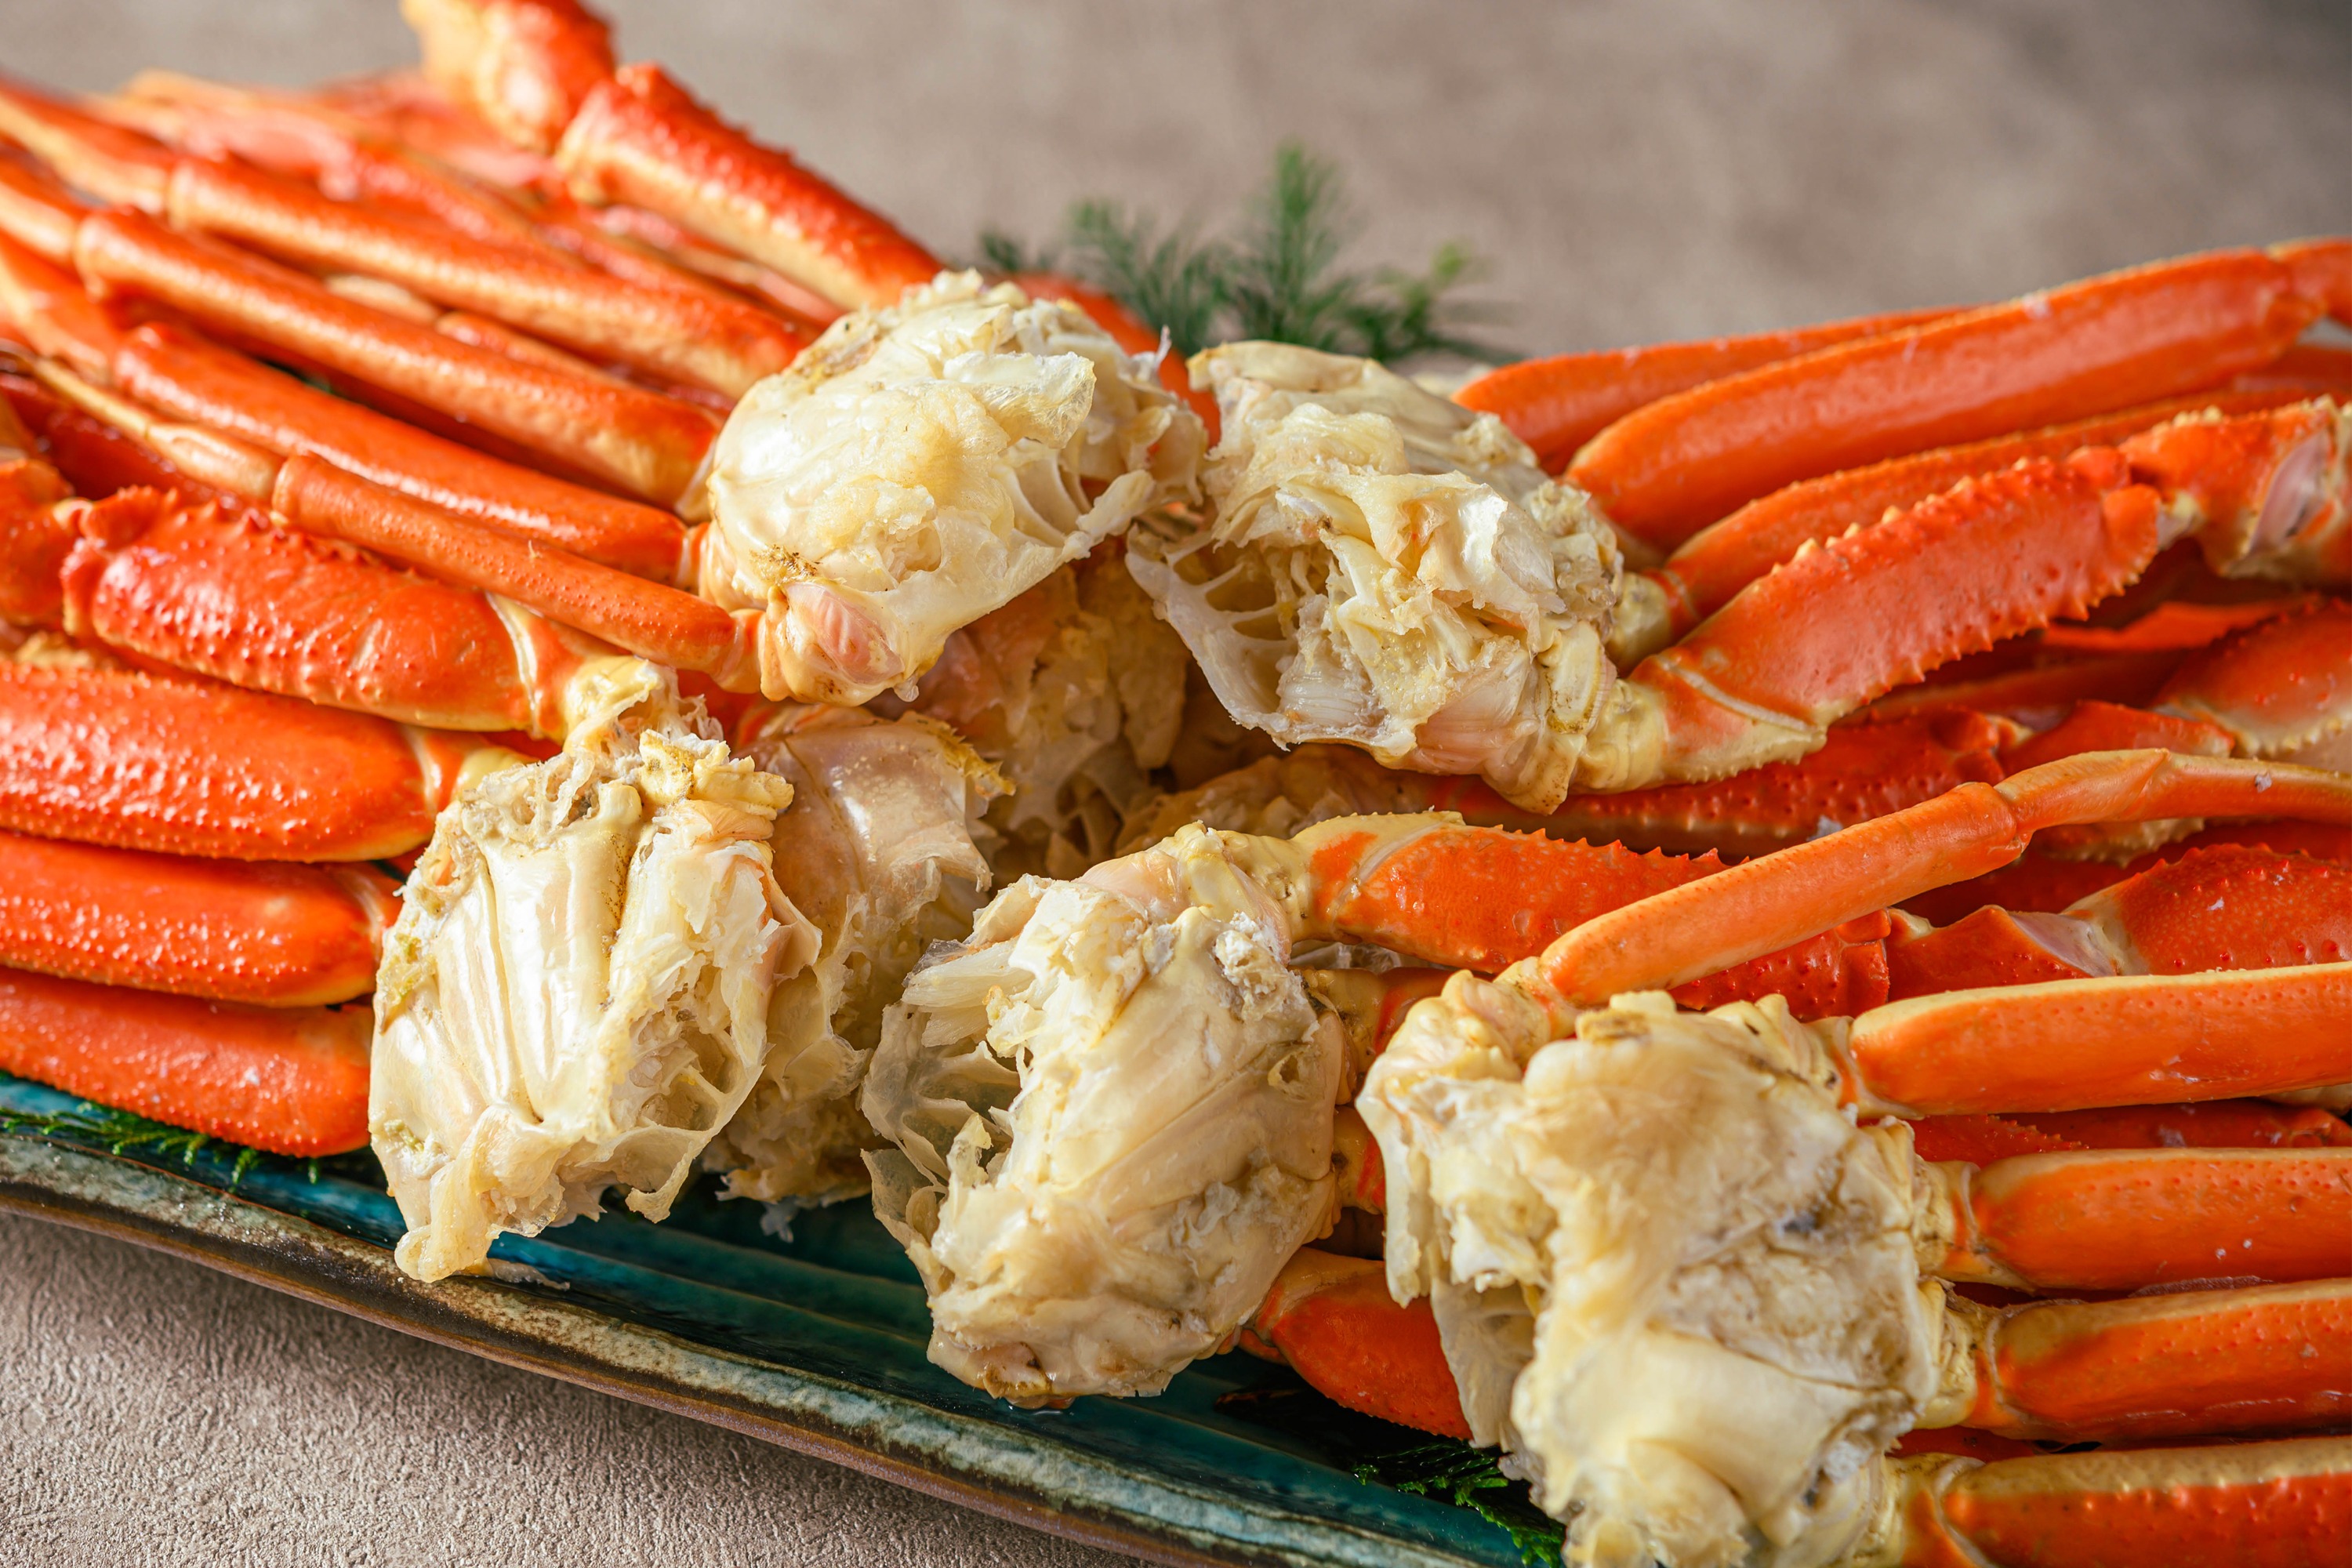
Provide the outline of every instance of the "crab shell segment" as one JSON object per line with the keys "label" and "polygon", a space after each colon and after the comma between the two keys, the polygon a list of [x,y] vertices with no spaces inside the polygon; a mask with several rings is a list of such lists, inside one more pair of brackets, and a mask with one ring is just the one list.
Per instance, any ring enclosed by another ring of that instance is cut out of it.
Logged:
{"label": "crab shell segment", "polygon": [[1357,1106],[1380,1143],[1388,1183],[1387,1269],[1396,1298],[1430,1297],[1475,1441],[1504,1445],[1548,1511],[1570,1521],[1568,1561],[1578,1563],[1830,1562],[1860,1537],[1879,1508],[1877,1455],[1917,1421],[1937,1389],[1941,1287],[1922,1282],[1912,1233],[1914,1163],[1904,1130],[1860,1127],[1837,1103],[1834,1040],[1791,1019],[1779,999],[1682,1015],[1663,994],[1631,994],[1580,1016],[1563,1039],[1520,986],[1461,976],[1414,1012],[1370,1072]]}
{"label": "crab shell segment", "polygon": [[1317,1008],[1291,961],[1292,919],[1245,862],[1253,841],[1189,826],[1155,849],[1097,868],[1074,883],[1024,877],[982,911],[970,942],[935,956],[910,977],[868,1075],[863,1107],[891,1148],[870,1156],[877,1213],[922,1272],[933,1318],[930,1359],[973,1384],[1033,1406],[1083,1394],[1153,1394],[1186,1363],[1223,1347],[1264,1297],[1282,1262],[1328,1225],[1333,1197],[1332,1121],[1347,1050],[1339,1021]]}
{"label": "crab shell segment", "polygon": [[708,492],[714,520],[700,565],[701,592],[728,607],[766,610],[761,682],[771,697],[856,704],[894,689],[909,697],[950,636],[1127,528],[1146,508],[1192,498],[1203,437],[1198,418],[1158,381],[1152,357],[1129,355],[1077,308],[948,273],[889,307],[845,315],[788,370],[753,386],[733,411],[715,449]]}
{"label": "crab shell segment", "polygon": [[667,672],[640,664],[634,682],[615,676],[604,710],[586,716],[557,757],[489,774],[452,803],[411,880],[379,973],[369,1120],[373,1142],[409,1228],[395,1253],[402,1268],[428,1281],[480,1266],[499,1232],[530,1234],[597,1210],[607,1187],[625,1187],[630,1208],[660,1219],[714,1137],[752,1092],[771,1053],[771,1010],[782,982],[813,962],[819,940],[774,880],[770,835],[791,785],[734,757],[685,710]]}

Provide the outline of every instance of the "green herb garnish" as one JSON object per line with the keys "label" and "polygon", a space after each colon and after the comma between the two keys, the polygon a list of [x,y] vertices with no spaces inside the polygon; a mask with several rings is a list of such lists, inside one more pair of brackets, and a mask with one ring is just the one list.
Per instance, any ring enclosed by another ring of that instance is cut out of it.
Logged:
{"label": "green herb garnish", "polygon": [[1439,353],[1490,361],[1514,357],[1467,336],[1465,328],[1493,316],[1492,309],[1457,299],[1455,289],[1478,279],[1480,265],[1458,244],[1440,247],[1425,273],[1345,270],[1339,258],[1361,227],[1349,209],[1337,166],[1292,142],[1276,151],[1273,174],[1233,238],[1201,238],[1189,225],[1163,229],[1148,216],[1104,200],[1080,201],[1068,210],[1058,244],[1035,250],[998,230],[982,233],[980,247],[986,264],[1001,271],[1063,269],[1113,295],[1148,323],[1167,330],[1176,352],[1186,356],[1220,341],[1260,338],[1391,362]]}
{"label": "green herb garnish", "polygon": [[1505,1476],[1497,1467],[1496,1452],[1449,1440],[1436,1440],[1371,1458],[1352,1468],[1357,1478],[1471,1510],[1508,1534],[1526,1568],[1545,1568],[1560,1561],[1565,1531],[1562,1524],[1541,1512],[1531,1500],[1524,1485]]}
{"label": "green herb garnish", "polygon": [[[261,1156],[261,1152],[85,1100],[68,1111],[38,1113],[0,1108],[0,1133],[25,1132],[97,1143],[116,1156],[134,1152],[168,1158],[176,1155],[184,1165],[193,1166],[198,1152],[216,1147],[225,1157],[235,1152],[227,1184],[235,1188]],[[311,1161],[311,1179],[317,1180],[317,1161]]]}

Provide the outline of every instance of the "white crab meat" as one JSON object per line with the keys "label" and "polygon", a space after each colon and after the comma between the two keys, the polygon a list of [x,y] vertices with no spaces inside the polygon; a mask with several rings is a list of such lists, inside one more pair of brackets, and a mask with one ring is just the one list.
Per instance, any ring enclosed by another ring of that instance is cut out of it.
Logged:
{"label": "white crab meat", "polygon": [[1127,813],[1153,790],[1151,773],[1168,763],[1183,721],[1190,659],[1182,645],[1126,570],[1115,541],[950,637],[941,658],[926,676],[912,708],[949,724],[1003,774],[1009,790],[989,810],[992,863],[1003,878],[1033,872],[1070,879],[1109,855]]}
{"label": "white crab meat", "polygon": [[1159,382],[1155,356],[1129,354],[1077,308],[958,273],[909,291],[896,306],[844,316],[789,369],[755,385],[736,406],[716,445],[707,492],[713,520],[698,568],[701,593],[727,606],[762,610],[761,680],[769,697],[856,704],[894,689],[909,694],[950,635],[1120,532],[1146,508],[1192,497],[1203,434],[1198,418]]}
{"label": "white crab meat", "polygon": [[1940,1288],[1921,1282],[1911,1230],[1913,1163],[1905,1131],[1860,1129],[1825,1089],[1825,1042],[1774,998],[1701,1016],[1678,1014],[1664,994],[1628,995],[1580,1019],[1573,1037],[1551,1041],[1533,1004],[1508,985],[1457,978],[1442,1008],[1418,1009],[1371,1070],[1356,1104],[1381,1146],[1390,1196],[1386,1252],[1392,1292],[1430,1296],[1476,1440],[1505,1445],[1545,1510],[1569,1521],[1568,1561],[1611,1565],[1831,1563],[1847,1552],[1876,1516],[1882,1453],[1935,1396]]}
{"label": "white crab meat", "polygon": [[914,1258],[931,1300],[931,1359],[972,1384],[1026,1405],[1085,1394],[1155,1394],[1189,1361],[1219,1349],[1258,1305],[1284,1260],[1330,1221],[1332,1110],[1346,1052],[1338,1021],[1318,1012],[1290,963],[1288,920],[1221,836],[1192,826],[1162,845],[1059,884],[1024,877],[982,911],[971,940],[919,967],[888,1020],[864,1092],[866,1114],[893,1147],[871,1157],[877,1212]]}
{"label": "white crab meat", "polygon": [[726,1173],[727,1194],[768,1202],[824,1203],[862,1194],[868,1184],[861,1152],[879,1143],[857,1106],[857,1093],[887,1005],[929,945],[964,937],[990,884],[990,869],[976,840],[981,813],[1003,786],[985,763],[944,727],[916,715],[889,721],[856,709],[791,705],[772,710],[736,739],[743,756],[792,784],[793,805],[778,817],[771,840],[776,877],[818,932],[819,948],[811,964],[782,984],[771,1011],[773,1048],[751,1094],[703,1154],[704,1167]]}
{"label": "white crab meat", "polygon": [[1202,473],[1209,519],[1152,518],[1130,536],[1130,568],[1181,635],[1233,717],[1286,744],[1333,740],[1365,748],[1389,767],[1477,775],[1528,810],[1549,810],[1569,789],[1587,734],[1602,716],[1617,675],[1604,646],[1622,571],[1614,533],[1580,489],[1545,479],[1529,450],[1494,416],[1464,409],[1370,362],[1276,343],[1244,342],[1211,350],[1192,360],[1192,378],[1215,389],[1223,434]]}
{"label": "white crab meat", "polygon": [[379,972],[370,1101],[371,1137],[408,1228],[395,1252],[401,1268],[428,1281],[481,1265],[499,1233],[530,1234],[597,1210],[607,1188],[625,1188],[629,1208],[660,1219],[709,1143],[750,1096],[771,1053],[771,1002],[817,953],[817,932],[783,895],[773,875],[770,835],[792,786],[729,752],[703,721],[682,710],[669,674],[627,660],[636,674],[548,761],[497,771],[459,791],[410,880]]}

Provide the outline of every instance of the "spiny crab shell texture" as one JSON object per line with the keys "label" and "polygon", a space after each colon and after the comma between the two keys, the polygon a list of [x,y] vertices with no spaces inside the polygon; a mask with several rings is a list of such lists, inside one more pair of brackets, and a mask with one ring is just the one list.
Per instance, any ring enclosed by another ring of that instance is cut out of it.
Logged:
{"label": "spiny crab shell texture", "polygon": [[1285,1260],[1330,1223],[1332,1113],[1346,1050],[1337,1020],[1318,1011],[1290,962],[1288,920],[1222,836],[1191,826],[1166,843],[1062,883],[1024,877],[982,911],[971,940],[919,967],[889,1018],[865,1089],[865,1111],[894,1147],[869,1157],[877,1213],[922,1272],[932,1311],[931,1359],[968,1383],[1032,1405],[1082,1394],[1153,1394],[1189,1361],[1220,1349],[1258,1304]]}
{"label": "spiny crab shell texture", "polygon": [[1630,994],[1579,1018],[1572,1037],[1554,1040],[1538,1005],[1511,984],[1456,976],[1443,998],[1419,1005],[1370,1072],[1357,1106],[1381,1145],[1390,1197],[1385,1253],[1393,1293],[1431,1298],[1476,1441],[1503,1444],[1547,1510],[1570,1521],[1567,1559],[1573,1563],[1806,1564],[1836,1561],[1870,1530],[1881,1503],[1883,1450],[1915,1423],[1937,1389],[1941,1288],[1921,1280],[1911,1231],[1913,1162],[1905,1128],[1859,1128],[1829,1090],[1834,1041],[1791,1018],[1779,997],[1698,1015],[1677,1013],[1664,994]]}
{"label": "spiny crab shell texture", "polygon": [[777,878],[819,933],[814,962],[782,982],[770,1011],[774,1048],[751,1096],[704,1153],[704,1167],[726,1173],[727,1194],[772,1202],[823,1203],[863,1194],[868,1183],[861,1152],[879,1143],[857,1106],[857,1093],[887,1005],[929,945],[963,937],[990,885],[990,869],[975,839],[982,810],[1003,787],[992,770],[946,727],[916,715],[888,721],[860,710],[790,704],[768,712],[735,736],[742,756],[793,785],[793,803],[777,819],[771,841]]}
{"label": "spiny crab shell texture", "polygon": [[1580,490],[1546,479],[1530,450],[1491,415],[1472,413],[1370,362],[1270,342],[1240,342],[1208,351],[1191,362],[1194,382],[1213,387],[1221,409],[1222,437],[1202,472],[1210,515],[1150,519],[1130,536],[1130,568],[1178,630],[1232,715],[1286,745],[1332,740],[1362,746],[1390,767],[1479,776],[1527,809],[1549,810],[1564,795],[1616,678],[1604,645],[1622,570],[1614,533]]}
{"label": "spiny crab shell texture", "polygon": [[530,1234],[597,1210],[607,1187],[625,1187],[631,1209],[660,1219],[709,1143],[750,1096],[771,1053],[771,1002],[818,953],[818,933],[785,898],[773,877],[770,832],[792,795],[788,782],[730,755],[706,721],[682,707],[668,672],[635,663],[638,677],[576,726],[562,753],[477,780],[442,815],[388,937],[378,979],[370,1110],[371,1137],[408,1227],[395,1252],[400,1268],[427,1281],[482,1265],[497,1234]]}
{"label": "spiny crab shell texture", "polygon": [[1129,354],[1075,305],[1030,299],[1011,284],[984,287],[976,273],[943,274],[891,307],[843,316],[786,371],[756,384],[737,405],[715,446],[708,494],[713,520],[699,569],[701,592],[726,606],[765,610],[761,648],[762,687],[771,697],[856,704],[893,689],[908,696],[949,636],[1123,531],[1146,508],[1193,498],[1204,434],[1198,418],[1159,382],[1154,356]]}

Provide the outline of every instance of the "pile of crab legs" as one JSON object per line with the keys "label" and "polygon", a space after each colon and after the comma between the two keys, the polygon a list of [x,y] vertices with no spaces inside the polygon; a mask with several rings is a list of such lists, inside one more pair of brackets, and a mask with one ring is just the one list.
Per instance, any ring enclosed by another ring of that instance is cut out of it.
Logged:
{"label": "pile of crab legs", "polygon": [[[1997,306],[1515,365],[1462,392],[1597,500],[1631,563],[1623,677],[1664,711],[1668,740],[1634,787],[1538,802],[1318,745],[1158,804],[1092,886],[1199,839],[1245,868],[1289,940],[1357,942],[1443,968],[1300,971],[1347,1044],[1290,1156],[1307,1177],[1296,1224],[1242,1269],[1244,1304],[1195,1336],[1276,1352],[1336,1399],[1428,1429],[1512,1442],[1491,1391],[1459,1387],[1427,1298],[1439,1286],[1412,1095],[1475,1045],[1502,1079],[1667,989],[1688,1010],[1776,1005],[1832,1042],[1811,1089],[1906,1131],[1918,1152],[1919,1269],[2041,1296],[2229,1281],[2226,1289],[1948,1311],[1970,1325],[1918,1416],[1991,1435],[1950,1457],[1909,1438],[1860,1553],[1892,1562],[2061,1551],[2069,1518],[2159,1561],[2337,1540],[2352,1471],[2339,1438],[2042,1456],[2003,1439],[2123,1442],[2341,1427],[2351,1365],[2343,1122],[2273,1101],[2352,1080],[2351,857],[2352,611],[2326,595],[2352,584],[2341,353],[2300,342],[2321,314],[2352,318],[2352,245],[2317,241],[2168,262]],[[759,611],[698,595],[698,482],[728,408],[848,312],[888,305],[939,268],[886,222],[713,117],[653,66],[616,68],[601,26],[568,5],[420,5],[430,79],[271,98],[169,79],[92,105],[0,93],[0,321],[12,345],[0,476],[8,541],[0,608],[22,642],[0,677],[5,1066],[107,1102],[288,1153],[341,1151],[365,1141],[371,990],[402,860],[473,781],[564,739],[582,672],[631,655],[678,670],[722,712],[828,692],[772,689]],[[1349,1212],[1384,1215],[1387,1262],[1313,1248]],[[1032,1359],[1001,1391],[1034,1401],[1093,1391]],[[1084,289],[1038,278],[1132,347],[1152,337]]]}

